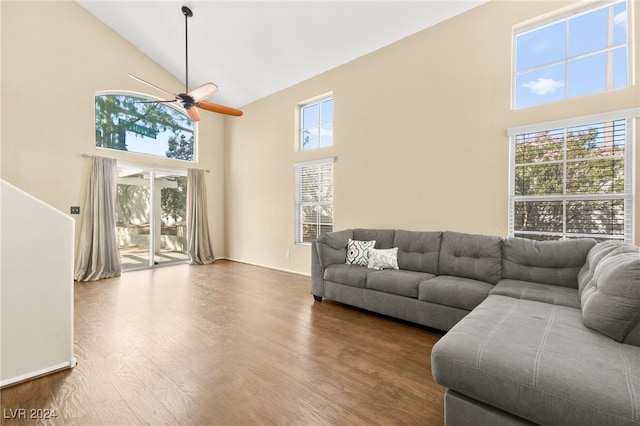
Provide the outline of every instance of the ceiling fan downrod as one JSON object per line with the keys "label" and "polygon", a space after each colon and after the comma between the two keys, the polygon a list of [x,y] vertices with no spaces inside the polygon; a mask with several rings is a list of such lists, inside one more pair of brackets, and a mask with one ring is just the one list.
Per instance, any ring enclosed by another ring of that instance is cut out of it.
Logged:
{"label": "ceiling fan downrod", "polygon": [[242,116],[243,112],[236,109],[206,101],[206,99],[215,93],[219,88],[213,83],[206,83],[201,85],[190,91],[188,79],[189,74],[188,67],[188,18],[193,16],[192,11],[186,6],[182,6],[182,12],[185,18],[185,93],[176,94],[162,88],[133,75],[134,74],[128,74],[133,78],[147,85],[172,96],[174,100],[162,100],[143,102],[168,103],[174,102],[182,106],[193,121],[200,121],[199,108],[209,111],[222,114],[236,116]]}
{"label": "ceiling fan downrod", "polygon": [[181,9],[185,17],[185,75],[186,73],[185,82],[185,93],[188,93],[189,90],[188,79],[189,74],[188,69],[188,18],[192,17],[193,13],[189,7],[183,5]]}

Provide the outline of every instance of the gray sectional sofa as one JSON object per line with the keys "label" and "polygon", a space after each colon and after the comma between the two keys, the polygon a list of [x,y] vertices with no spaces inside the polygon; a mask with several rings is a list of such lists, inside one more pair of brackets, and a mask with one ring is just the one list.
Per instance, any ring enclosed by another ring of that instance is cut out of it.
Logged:
{"label": "gray sectional sofa", "polygon": [[[491,425],[532,424],[557,425],[640,425],[640,248],[629,244],[613,242],[598,243],[589,239],[539,242],[523,239],[445,232],[421,232],[394,230],[350,229],[324,234],[312,246],[311,292],[317,301],[325,298],[446,331],[432,351],[432,375],[445,388],[445,417],[447,425]],[[373,241],[380,252],[397,249],[397,269],[377,269],[345,263],[354,242]]]}

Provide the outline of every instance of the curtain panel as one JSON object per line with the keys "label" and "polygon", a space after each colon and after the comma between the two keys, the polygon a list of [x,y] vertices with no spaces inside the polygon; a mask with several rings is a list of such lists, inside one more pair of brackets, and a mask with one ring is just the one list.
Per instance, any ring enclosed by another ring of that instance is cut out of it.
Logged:
{"label": "curtain panel", "polygon": [[187,177],[188,181],[187,188],[187,220],[188,248],[189,264],[207,264],[211,263],[215,260],[210,238],[208,223],[206,192],[206,186],[204,176],[204,171],[196,169],[188,169]]}
{"label": "curtain panel", "polygon": [[92,163],[87,190],[74,276],[76,281],[92,281],[121,275],[121,266],[116,229],[117,171],[117,163],[115,159],[93,156]]}

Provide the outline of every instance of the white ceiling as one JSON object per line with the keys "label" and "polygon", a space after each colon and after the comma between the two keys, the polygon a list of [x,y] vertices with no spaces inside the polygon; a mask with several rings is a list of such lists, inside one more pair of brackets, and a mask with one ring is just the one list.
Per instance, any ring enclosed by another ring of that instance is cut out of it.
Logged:
{"label": "white ceiling", "polygon": [[[402,1],[232,1],[203,0],[173,1],[116,1],[76,0],[85,8],[184,83],[185,79],[185,18],[180,9],[183,4],[192,9],[193,17],[188,20],[189,46],[189,85],[191,89],[208,81],[216,83],[221,89],[209,100],[235,107],[240,107],[364,55],[482,4],[488,0]],[[152,82],[154,76],[138,76]],[[180,87],[166,89],[180,91]]]}

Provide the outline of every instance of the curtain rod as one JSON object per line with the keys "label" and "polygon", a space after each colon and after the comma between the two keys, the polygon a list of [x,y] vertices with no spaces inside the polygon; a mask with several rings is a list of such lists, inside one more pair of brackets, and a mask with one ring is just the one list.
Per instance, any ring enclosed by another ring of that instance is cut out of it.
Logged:
{"label": "curtain rod", "polygon": [[[83,153],[80,155],[84,158],[91,158],[95,156],[87,153]],[[207,173],[209,173],[212,171],[209,169],[203,169],[193,168],[191,169],[197,170],[201,170]],[[155,163],[152,163],[151,166],[154,167],[162,167]],[[140,165],[140,167],[149,167],[149,165]],[[131,164],[131,163],[124,162],[124,163]]]}

